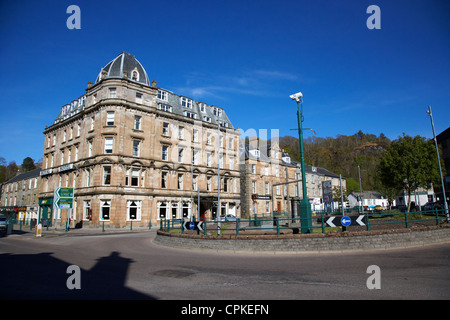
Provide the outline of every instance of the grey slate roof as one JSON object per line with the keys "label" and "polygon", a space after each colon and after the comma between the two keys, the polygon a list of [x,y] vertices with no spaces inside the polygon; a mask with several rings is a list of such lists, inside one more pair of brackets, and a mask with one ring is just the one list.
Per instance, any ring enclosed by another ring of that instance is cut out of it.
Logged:
{"label": "grey slate roof", "polygon": [[[175,94],[169,90],[161,88],[159,90],[167,92],[168,98],[165,100],[157,99],[158,109],[160,105],[164,105],[172,107],[172,112],[170,113],[186,116],[186,112],[192,113],[196,115],[195,119],[208,122],[216,125],[219,120],[221,127],[234,128],[231,122],[222,108],[213,105],[209,105],[203,102],[199,102],[185,96]],[[188,99],[192,101],[192,108],[182,107],[182,99],[183,97]],[[215,107],[217,111],[220,110],[220,116],[214,115],[213,111]],[[204,104],[204,113],[200,109],[200,104]],[[211,121],[206,121],[204,117],[208,117]]]}
{"label": "grey slate roof", "polygon": [[[362,192],[364,200],[365,199],[386,199],[386,197],[382,194],[376,191],[364,191]],[[359,192],[353,192],[349,195],[353,195],[356,198],[362,194]]]}
{"label": "grey slate roof", "polygon": [[[266,148],[259,148],[252,145],[246,144],[241,143],[239,147],[240,147],[240,155],[241,159],[256,159],[265,162],[270,162],[270,158],[266,155],[266,151],[270,151],[270,147],[263,146]],[[305,172],[309,173],[313,173],[329,177],[335,178],[339,178],[339,175],[333,173],[326,169],[320,167],[316,167],[306,164],[305,165]],[[282,159],[281,163],[284,165],[288,165],[296,167],[300,167],[302,165],[299,163],[294,161],[286,162],[285,157],[290,157],[288,153],[282,151]],[[260,150],[259,156],[255,156],[251,151],[254,150]]]}
{"label": "grey slate roof", "polygon": [[[219,122],[222,127],[230,128],[234,129],[233,125],[222,108],[204,103],[195,101],[188,97],[175,94],[169,90],[158,88],[167,93],[167,101],[158,99],[156,103],[172,107],[171,113],[184,116],[187,116],[186,111],[196,115],[194,119],[215,124]],[[138,60],[131,53],[123,52],[112,60],[101,70],[96,79],[95,83],[99,83],[102,79],[115,78],[123,78],[125,70],[126,71],[128,80],[140,83],[150,87],[148,76],[144,68]],[[85,106],[86,95],[82,95],[78,100],[71,101],[73,102],[62,107],[60,112],[54,122],[54,124],[73,116],[83,110]],[[182,96],[192,101],[192,108],[183,107],[181,100]],[[132,79],[133,70],[137,71],[140,76],[136,81]],[[214,109],[221,110],[221,115],[214,115]],[[204,112],[200,111],[200,103],[205,105]],[[209,118],[209,121],[205,120],[205,117]]]}
{"label": "grey slate roof", "polygon": [[38,168],[31,170],[17,175],[4,183],[5,184],[13,183],[19,181],[27,180],[33,178],[39,177],[40,175],[41,168]]}
{"label": "grey slate roof", "polygon": [[[139,61],[133,55],[126,52],[123,52],[114,59],[107,64],[100,72],[96,79],[95,83],[99,82],[103,78],[123,78],[124,74],[124,71],[126,71],[128,80],[133,81],[147,85],[150,85],[149,80],[147,74],[145,70]],[[132,80],[132,73],[135,69],[138,73],[139,78],[136,80]],[[106,77],[101,76],[103,71],[107,72],[106,73]]]}

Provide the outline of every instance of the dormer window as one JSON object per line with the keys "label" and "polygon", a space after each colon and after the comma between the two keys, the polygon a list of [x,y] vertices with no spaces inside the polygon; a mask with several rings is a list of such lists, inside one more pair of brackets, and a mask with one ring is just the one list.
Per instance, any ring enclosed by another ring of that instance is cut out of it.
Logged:
{"label": "dormer window", "polygon": [[181,103],[182,107],[192,109],[192,100],[185,97],[181,97],[180,100],[181,98]]}
{"label": "dormer window", "polygon": [[213,109],[213,115],[216,116],[220,117],[222,114],[222,110],[219,108],[215,107],[211,108]]}
{"label": "dormer window", "polygon": [[259,157],[260,155],[260,151],[256,149],[255,150],[251,150],[249,151],[251,155],[255,157]]}
{"label": "dormer window", "polygon": [[132,71],[132,75],[131,79],[134,81],[139,81],[139,73],[136,68]]}
{"label": "dormer window", "polygon": [[166,91],[160,90],[158,88],[157,95],[157,99],[165,101],[168,101],[168,93]]}
{"label": "dormer window", "polygon": [[196,118],[196,114],[191,112],[185,111],[184,114],[185,116],[191,118],[195,119]]}

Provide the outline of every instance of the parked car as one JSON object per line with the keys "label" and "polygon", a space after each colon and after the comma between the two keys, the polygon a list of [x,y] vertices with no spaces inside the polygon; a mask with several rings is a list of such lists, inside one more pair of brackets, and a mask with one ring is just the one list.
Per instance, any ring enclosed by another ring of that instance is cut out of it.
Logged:
{"label": "parked car", "polygon": [[220,216],[217,220],[216,218],[216,221],[227,222],[234,222],[238,219],[235,216],[231,214],[228,214],[224,216]]}
{"label": "parked car", "polygon": [[428,211],[433,210],[433,204],[435,203],[431,202],[427,202],[422,208],[423,211]]}
{"label": "parked car", "polygon": [[4,230],[6,231],[8,227],[8,222],[6,218],[7,217],[0,217],[0,230]]}
{"label": "parked car", "polygon": [[380,205],[376,205],[374,209],[376,213],[377,211],[378,213],[382,211],[383,209],[384,208]]}
{"label": "parked car", "polygon": [[[433,203],[433,209],[437,209],[440,210],[445,208],[444,200],[440,200]],[[447,204],[448,206],[448,203]]]}

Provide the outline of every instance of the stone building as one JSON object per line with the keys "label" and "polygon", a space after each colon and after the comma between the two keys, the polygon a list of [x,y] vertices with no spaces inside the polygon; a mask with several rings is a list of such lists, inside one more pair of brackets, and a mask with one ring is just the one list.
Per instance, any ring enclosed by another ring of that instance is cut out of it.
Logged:
{"label": "stone building", "polygon": [[23,221],[31,219],[38,219],[38,197],[41,180],[39,176],[41,168],[36,168],[36,169],[17,174],[16,176],[2,184],[0,203],[0,212],[4,213],[10,216]]}
{"label": "stone building", "polygon": [[[254,215],[270,215],[280,213],[286,213],[290,216],[298,217],[297,206],[301,200],[302,190],[301,164],[291,160],[288,153],[279,148],[278,143],[274,141],[269,144],[258,145],[257,139],[251,137],[248,144],[242,143],[240,147],[241,162],[240,166],[241,174],[241,215],[247,218]],[[323,181],[331,181],[331,188],[340,188],[339,176],[325,169],[306,165],[305,166],[307,195],[313,212],[325,209],[323,198]],[[345,179],[341,179],[344,191],[346,188]]]}
{"label": "stone building", "polygon": [[[45,140],[43,155],[42,180],[39,198],[41,218],[53,218],[53,192],[57,186],[74,188],[74,209],[57,209],[58,219],[65,221],[69,214],[72,225],[83,222],[83,226],[98,226],[123,227],[132,222],[134,226],[156,225],[162,219],[200,217],[215,218],[219,197],[223,213],[228,212],[240,217],[240,195],[238,146],[239,135],[222,108],[193,100],[157,86],[156,81],[150,81],[145,69],[133,55],[123,52],[102,68],[94,83],[88,82],[86,93],[70,104],[64,106],[52,125],[44,130]],[[220,174],[220,195],[217,178]]]}

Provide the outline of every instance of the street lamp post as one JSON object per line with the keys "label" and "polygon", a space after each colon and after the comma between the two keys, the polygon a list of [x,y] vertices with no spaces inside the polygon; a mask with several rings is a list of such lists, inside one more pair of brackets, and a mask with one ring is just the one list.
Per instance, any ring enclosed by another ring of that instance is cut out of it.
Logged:
{"label": "street lamp post", "polygon": [[290,98],[296,101],[298,110],[297,109],[298,127],[299,139],[301,158],[302,189],[303,193],[303,198],[300,204],[300,210],[301,232],[304,233],[312,233],[312,218],[311,205],[308,200],[307,195],[306,181],[305,164],[304,158],[303,137],[303,133],[302,124],[303,120],[302,109],[302,98],[303,96],[301,92],[289,96]]}
{"label": "street lamp post", "polygon": [[448,207],[446,196],[445,187],[441,168],[439,152],[437,143],[435,131],[433,118],[431,108],[431,106],[428,106],[427,114],[429,114],[431,121],[432,128],[435,145],[437,156],[438,163],[442,188],[443,193],[444,205],[447,222],[450,222]]}

